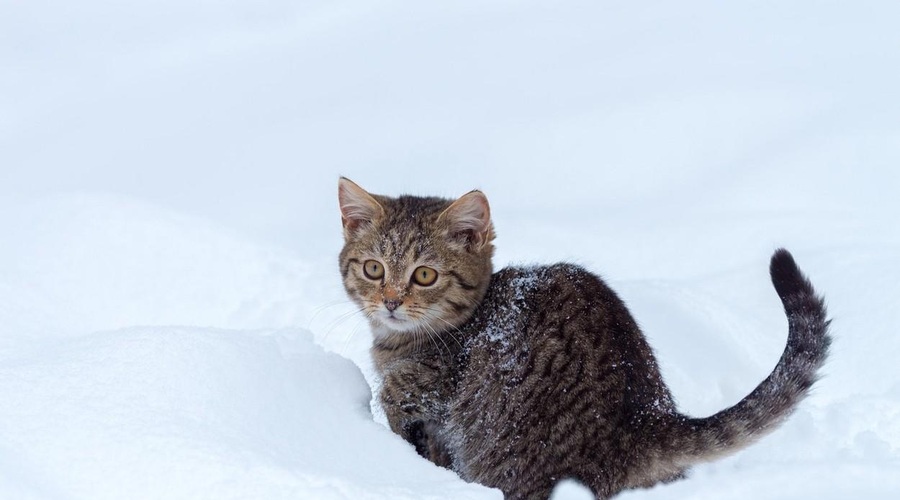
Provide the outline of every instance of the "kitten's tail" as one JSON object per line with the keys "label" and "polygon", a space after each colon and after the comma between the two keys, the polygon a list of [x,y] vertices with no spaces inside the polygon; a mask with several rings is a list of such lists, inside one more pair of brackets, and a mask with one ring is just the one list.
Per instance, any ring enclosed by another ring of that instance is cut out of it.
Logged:
{"label": "kitten's tail", "polygon": [[787,346],[772,373],[748,395],[735,405],[706,418],[679,417],[674,429],[668,450],[678,463],[672,465],[682,467],[710,460],[739,450],[772,431],[790,415],[818,378],[817,372],[826,359],[831,339],[827,331],[829,323],[823,299],[817,295],[808,279],[804,276],[787,250],[779,249],[771,256],[770,271],[772,282],[783,304],[789,323]]}

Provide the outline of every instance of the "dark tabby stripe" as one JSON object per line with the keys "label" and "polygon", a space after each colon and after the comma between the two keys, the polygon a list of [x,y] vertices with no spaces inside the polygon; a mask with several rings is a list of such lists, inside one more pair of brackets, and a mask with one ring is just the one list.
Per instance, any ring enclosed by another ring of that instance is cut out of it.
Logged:
{"label": "dark tabby stripe", "polygon": [[449,273],[456,281],[460,287],[467,291],[472,291],[477,289],[477,287],[469,283],[458,273],[454,271],[449,271]]}
{"label": "dark tabby stripe", "polygon": [[359,264],[362,262],[358,259],[350,258],[344,264],[341,269],[342,277],[346,280],[349,273],[350,267],[353,264]]}

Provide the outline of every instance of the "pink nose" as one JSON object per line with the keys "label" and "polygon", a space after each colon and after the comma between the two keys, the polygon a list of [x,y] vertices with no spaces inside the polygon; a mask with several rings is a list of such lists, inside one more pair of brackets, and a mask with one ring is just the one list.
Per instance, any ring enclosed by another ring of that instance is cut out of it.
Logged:
{"label": "pink nose", "polygon": [[390,300],[386,299],[383,301],[385,306],[388,311],[392,312],[398,308],[402,303],[402,301],[400,300]]}

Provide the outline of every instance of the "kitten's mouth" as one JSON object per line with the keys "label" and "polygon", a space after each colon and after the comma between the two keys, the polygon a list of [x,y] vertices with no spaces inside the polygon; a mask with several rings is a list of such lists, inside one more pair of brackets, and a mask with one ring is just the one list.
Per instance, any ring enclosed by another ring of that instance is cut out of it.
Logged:
{"label": "kitten's mouth", "polygon": [[406,331],[414,329],[417,323],[410,318],[399,315],[394,312],[386,312],[386,311],[379,316],[379,319],[384,326],[396,331]]}

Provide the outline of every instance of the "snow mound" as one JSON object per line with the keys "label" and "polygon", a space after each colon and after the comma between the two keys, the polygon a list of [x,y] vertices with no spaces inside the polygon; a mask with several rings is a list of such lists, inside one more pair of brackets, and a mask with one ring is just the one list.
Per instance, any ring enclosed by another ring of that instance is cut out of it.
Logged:
{"label": "snow mound", "polygon": [[0,360],[0,428],[4,429],[0,450],[0,491],[5,498],[322,498],[491,498],[490,490],[460,481],[455,475],[418,458],[413,449],[373,420],[368,410],[370,391],[355,365],[314,345],[309,331],[297,329],[254,331],[148,327],[102,332],[5,354]]}
{"label": "snow mound", "polygon": [[200,218],[183,215],[138,200],[109,195],[77,194],[42,198],[8,207],[0,213],[0,225],[6,234],[0,251],[0,326],[0,345],[16,338],[51,335],[62,337],[135,325],[175,324],[235,328],[278,327],[293,325],[308,314],[307,283],[311,281],[309,266],[284,252],[250,243],[236,234]]}

